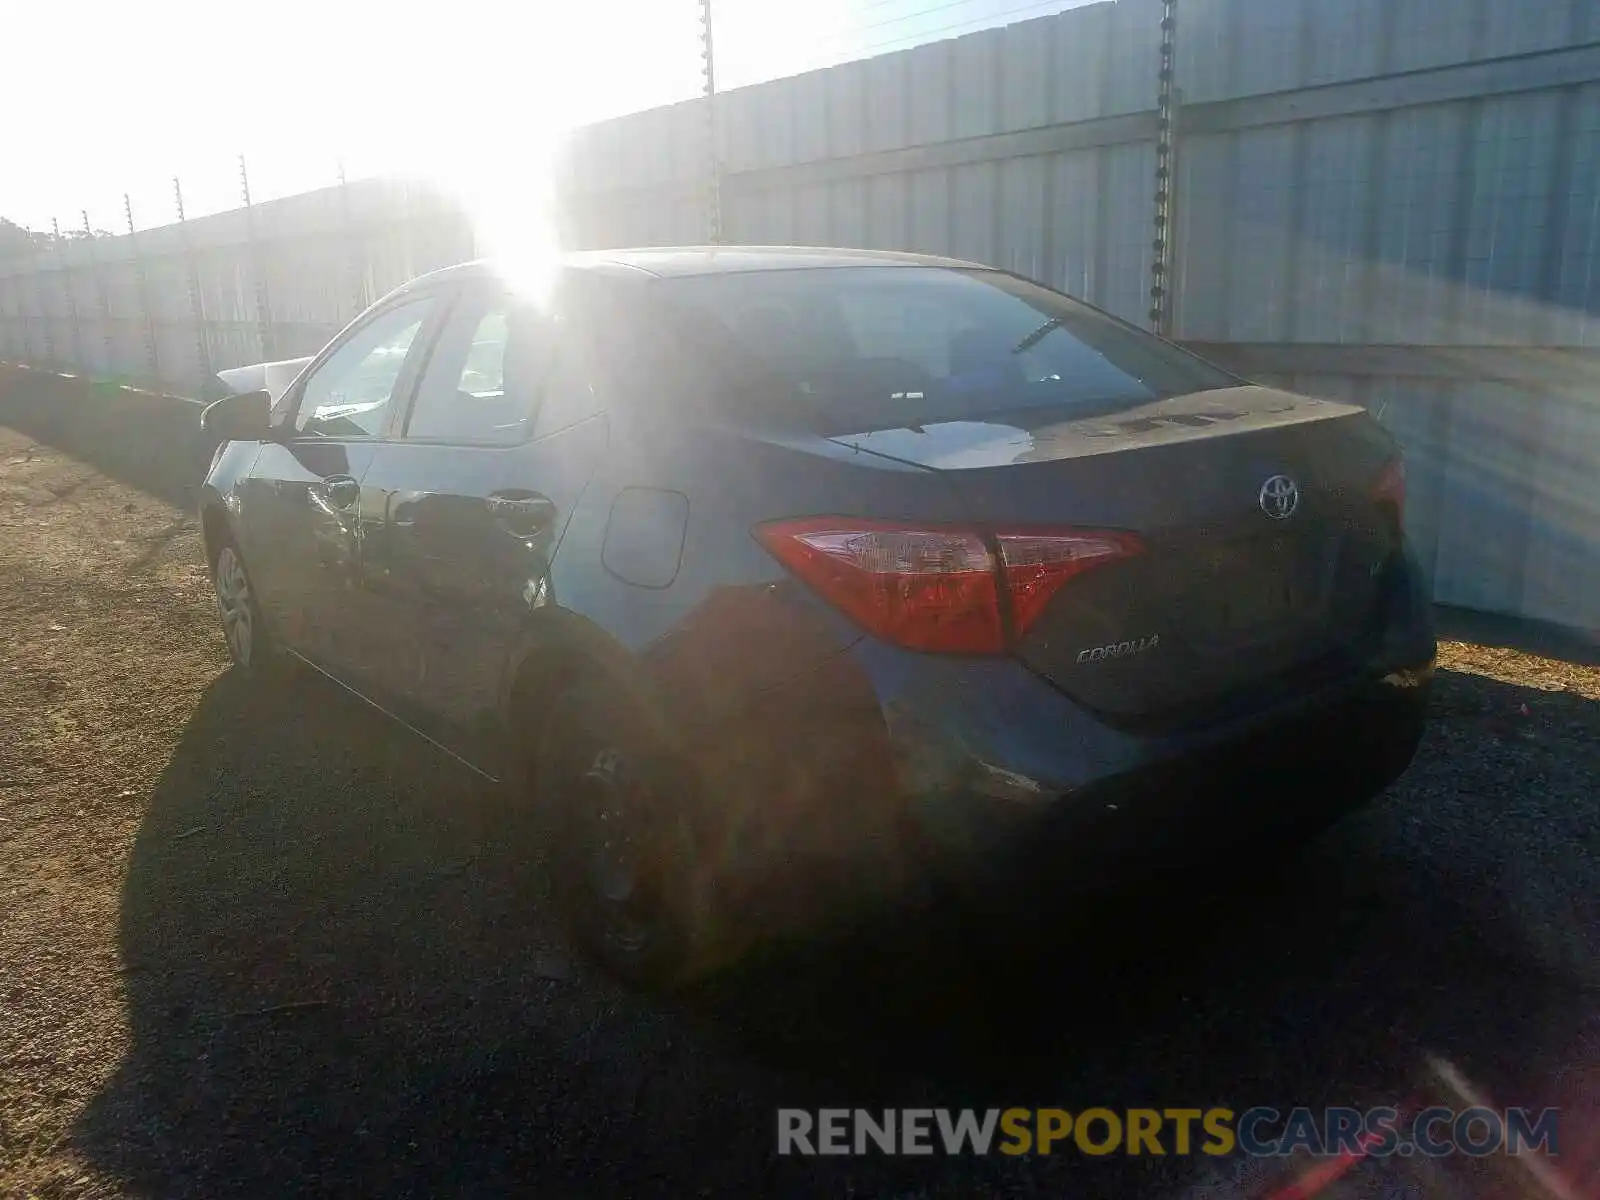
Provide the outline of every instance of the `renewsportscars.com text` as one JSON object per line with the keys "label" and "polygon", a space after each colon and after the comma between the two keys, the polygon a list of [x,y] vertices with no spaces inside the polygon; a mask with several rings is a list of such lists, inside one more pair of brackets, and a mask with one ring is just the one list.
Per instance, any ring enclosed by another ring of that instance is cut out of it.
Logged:
{"label": "renewsportscars.com text", "polygon": [[1253,1157],[1359,1154],[1371,1157],[1557,1153],[1558,1109],[1427,1108],[1407,1115],[1394,1108],[1280,1108],[1258,1106],[1240,1111],[1218,1106],[1209,1108],[1088,1108],[1076,1112],[1058,1108],[864,1110],[860,1109],[779,1109],[777,1116],[777,1150],[780,1155],[1014,1155],[1070,1153],[1089,1155],[1245,1155]]}

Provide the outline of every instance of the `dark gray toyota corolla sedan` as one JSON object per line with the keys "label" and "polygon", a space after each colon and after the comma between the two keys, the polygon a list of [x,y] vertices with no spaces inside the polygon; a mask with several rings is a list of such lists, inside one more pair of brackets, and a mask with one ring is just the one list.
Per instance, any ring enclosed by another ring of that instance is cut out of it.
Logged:
{"label": "dark gray toyota corolla sedan", "polygon": [[569,255],[538,289],[519,289],[482,263],[420,277],[373,305],[280,391],[239,394],[208,407],[203,422],[222,441],[202,490],[201,515],[227,642],[239,670],[257,678],[291,662],[311,665],[482,774],[507,784],[513,807],[544,815],[559,891],[581,943],[624,978],[662,983],[705,964],[744,927],[799,919],[926,874],[996,887],[1035,869],[1094,888],[1224,840],[1301,838],[1377,793],[1405,769],[1418,744],[1435,649],[1427,593],[1402,536],[1404,473],[1394,442],[1362,408],[1253,386],[1157,338],[1036,283],[972,264],[904,254],[793,248],[678,248]]}

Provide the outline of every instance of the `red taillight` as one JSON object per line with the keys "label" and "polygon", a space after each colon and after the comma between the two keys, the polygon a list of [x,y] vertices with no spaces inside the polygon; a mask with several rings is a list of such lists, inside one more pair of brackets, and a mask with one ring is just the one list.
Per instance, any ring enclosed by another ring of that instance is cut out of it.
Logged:
{"label": "red taillight", "polygon": [[997,534],[1012,610],[1013,625],[1019,636],[1029,628],[1061,586],[1072,578],[1105,563],[1137,554],[1142,548],[1136,536],[1127,533],[1082,531],[1045,534]]}
{"label": "red taillight", "polygon": [[1033,623],[1059,588],[1071,578],[1101,564],[1139,552],[1140,544],[1133,535],[1099,531],[997,532],[991,536],[1001,561],[990,551],[991,539],[975,529],[912,525],[847,518],[810,518],[760,525],[754,534],[779,561],[836,607],[876,636],[907,648],[948,653],[999,653],[1007,641],[1001,602],[1003,588],[1009,604],[1012,630],[1019,636]]}
{"label": "red taillight", "polygon": [[985,542],[976,532],[897,525],[851,519],[814,518],[759,526],[755,535],[776,558],[836,607],[875,635],[912,649],[975,653],[997,652],[1003,643],[994,561]]}
{"label": "red taillight", "polygon": [[1406,493],[1406,472],[1403,458],[1396,457],[1384,466],[1373,486],[1372,493],[1373,498],[1381,503],[1391,505],[1395,513],[1397,524],[1403,523]]}

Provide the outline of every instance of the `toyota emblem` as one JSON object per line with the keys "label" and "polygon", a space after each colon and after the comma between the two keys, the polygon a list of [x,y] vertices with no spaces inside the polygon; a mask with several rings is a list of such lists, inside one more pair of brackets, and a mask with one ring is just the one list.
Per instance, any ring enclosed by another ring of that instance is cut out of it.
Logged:
{"label": "toyota emblem", "polygon": [[1300,490],[1296,482],[1287,475],[1277,474],[1268,478],[1261,487],[1258,498],[1261,509],[1270,519],[1281,520],[1289,518],[1297,509],[1300,499]]}

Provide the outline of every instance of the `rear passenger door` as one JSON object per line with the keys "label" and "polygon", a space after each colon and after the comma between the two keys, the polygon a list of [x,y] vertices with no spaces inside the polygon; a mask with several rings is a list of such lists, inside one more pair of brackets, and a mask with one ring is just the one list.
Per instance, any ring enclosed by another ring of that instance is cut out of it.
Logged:
{"label": "rear passenger door", "polygon": [[507,664],[527,612],[549,601],[549,564],[568,514],[581,492],[593,455],[566,456],[544,444],[542,414],[559,410],[594,412],[593,391],[582,367],[586,334],[558,291],[547,304],[534,303],[486,286],[463,289],[425,371],[403,429],[380,449],[364,480],[363,500],[384,514],[368,545],[368,584],[394,614],[385,624],[401,644],[376,667],[372,687],[386,695],[397,713],[433,739],[492,775],[497,773],[500,702]]}

